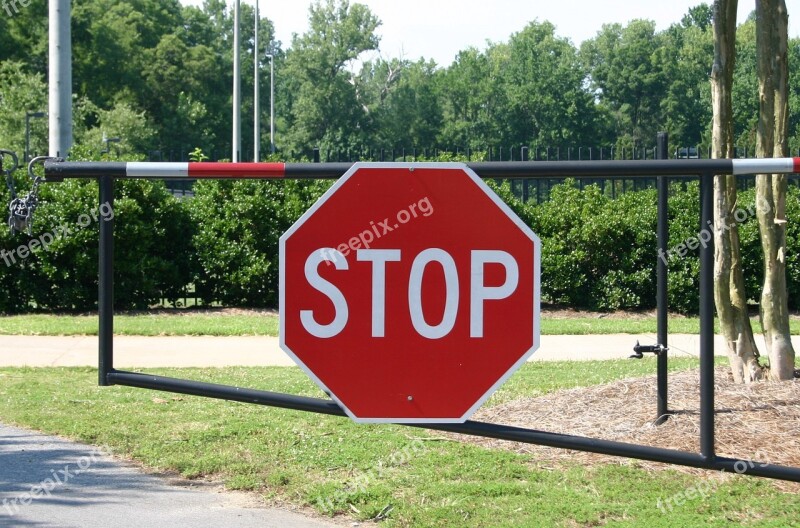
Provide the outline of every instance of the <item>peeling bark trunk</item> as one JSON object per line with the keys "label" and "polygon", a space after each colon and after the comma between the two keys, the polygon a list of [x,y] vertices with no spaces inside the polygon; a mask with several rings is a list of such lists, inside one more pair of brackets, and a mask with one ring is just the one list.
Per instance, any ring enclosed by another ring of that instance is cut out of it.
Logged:
{"label": "peeling bark trunk", "polygon": [[[794,377],[795,352],[792,345],[789,325],[788,296],[786,280],[786,227],[785,206],[787,191],[787,176],[779,174],[761,174],[756,177],[757,212],[764,260],[764,280],[760,306],[760,312],[770,366],[769,373],[772,380],[788,380]],[[784,0],[761,0],[756,3],[759,94],[759,116],[756,151],[757,158],[787,157],[788,103],[788,16]]]}
{"label": "peeling bark trunk", "polygon": [[[714,233],[715,253],[714,276],[715,303],[734,379],[738,383],[747,383],[763,378],[763,372],[748,315],[740,251],[738,227],[733,215],[737,197],[735,176],[731,175],[718,175],[714,181]],[[715,0],[713,8],[714,60],[711,76],[713,113],[712,154],[713,158],[733,158],[732,82],[735,59],[735,45],[737,0]]]}

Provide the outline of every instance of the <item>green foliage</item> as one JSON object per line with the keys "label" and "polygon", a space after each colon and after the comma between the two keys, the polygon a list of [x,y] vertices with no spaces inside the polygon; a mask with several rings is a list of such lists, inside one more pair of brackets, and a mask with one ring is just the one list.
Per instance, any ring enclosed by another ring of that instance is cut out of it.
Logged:
{"label": "green foliage", "polygon": [[[669,227],[669,238],[668,249],[680,251],[680,244],[693,237],[697,237],[700,227],[699,184],[695,182],[671,184],[668,203]],[[699,270],[699,252],[689,252],[683,257],[673,252],[667,257],[668,265],[668,302],[670,309],[684,313],[694,313],[698,312]]]}
{"label": "green foliage", "polygon": [[217,300],[229,305],[246,306],[276,306],[278,297],[278,244],[280,236],[305,212],[330,184],[322,181],[311,182],[286,180],[270,182],[238,181],[233,182],[217,181],[199,182],[195,188],[195,197],[192,201],[192,217],[197,229],[194,239],[198,276],[195,283],[206,301]]}
{"label": "green foliage", "polygon": [[203,162],[208,160],[208,156],[205,155],[201,148],[197,147],[189,153],[189,160],[192,162]]}
{"label": "green foliage", "polygon": [[[43,112],[47,110],[47,86],[43,76],[35,73],[27,73],[24,63],[7,61],[0,63],[0,118],[0,148],[18,152],[21,160],[25,145],[26,112]],[[30,126],[30,138],[31,152],[46,153],[47,149],[47,118],[31,118],[29,122]]]}
{"label": "green foliage", "polygon": [[353,76],[346,68],[365,52],[378,49],[379,37],[374,33],[381,22],[362,4],[351,4],[346,0],[328,0],[312,4],[309,10],[310,31],[294,38],[292,51],[287,55],[284,74],[291,82],[292,109],[289,117],[288,148],[300,151],[316,144],[324,151],[333,150],[343,150],[360,146],[367,138],[363,135],[370,131],[369,117],[357,93]]}
{"label": "green foliage", "polygon": [[[146,152],[151,145],[155,135],[154,127],[148,122],[145,112],[138,112],[128,103],[122,101],[109,110],[96,109],[97,126],[87,130],[82,134],[75,136],[75,141],[97,152],[103,151],[108,148],[117,156],[126,156],[142,159],[142,155],[138,153]],[[107,143],[105,142],[109,138],[117,140]]]}
{"label": "green foliage", "polygon": [[[8,216],[7,206],[11,200],[11,195],[6,186],[4,173],[0,182],[0,202],[3,206],[0,210],[0,290],[0,313],[16,313],[26,310],[31,300],[31,290],[32,286],[29,282],[29,269],[24,263],[20,264],[11,253],[25,240],[22,234],[11,235],[7,222]],[[17,170],[14,175],[15,186],[19,195],[25,195],[29,186],[28,178],[23,170]],[[11,161],[5,157],[4,162]]]}
{"label": "green foliage", "polygon": [[554,187],[551,191],[551,199],[533,208],[532,228],[539,236],[542,242],[542,278],[541,282],[543,299],[554,303],[578,306],[586,306],[592,304],[590,289],[591,258],[583,242],[582,227],[607,201],[596,186],[589,186],[584,193],[577,189],[572,182]]}
{"label": "green foliage", "polygon": [[[308,31],[293,38],[287,50],[275,38],[274,23],[263,17],[259,22],[261,49],[254,48],[253,5],[243,3],[240,54],[244,65],[258,58],[263,102],[270,82],[268,53],[274,56],[276,145],[284,157],[300,158],[316,146],[324,153],[369,148],[517,149],[520,145],[560,147],[614,146],[618,149],[652,145],[657,130],[669,131],[672,146],[707,146],[710,139],[711,105],[708,75],[713,57],[711,9],[706,3],[690,8],[681,21],[660,32],[651,20],[638,20],[605,26],[578,48],[548,21],[521,21],[521,30],[502,41],[460,51],[452,63],[439,65],[422,57],[386,57],[380,53],[379,20],[366,6],[347,0],[323,0],[310,5]],[[73,65],[76,143],[99,143],[103,133],[122,138],[121,153],[183,153],[198,145],[214,159],[231,152],[232,10],[223,0],[207,0],[200,6],[182,6],[178,0],[85,0],[72,6]],[[47,2],[31,1],[14,16],[0,19],[0,147],[22,150],[25,111],[46,111]],[[757,120],[758,96],[755,62],[755,22],[752,17],[738,27],[733,103],[736,143],[752,154]],[[789,147],[800,148],[800,84],[789,78]],[[252,130],[254,68],[242,67],[242,130]],[[46,121],[33,119],[31,136],[35,153],[46,151]],[[800,68],[800,47],[796,38],[789,42],[789,72]],[[254,151],[252,134],[242,135],[242,155]],[[268,141],[267,127],[262,128],[261,141]]]}
{"label": "green foliage", "polygon": [[[85,311],[96,309],[99,223],[107,218],[115,219],[115,306],[120,309],[142,309],[156,303],[162,298],[177,299],[186,284],[191,281],[190,261],[193,226],[184,202],[180,202],[169,193],[162,182],[131,180],[116,182],[114,210],[106,204],[98,204],[98,187],[94,180],[66,180],[61,183],[48,183],[40,187],[38,208],[35,213],[32,235],[18,233],[12,236],[6,228],[0,229],[0,250],[4,251],[0,267],[0,285],[5,293],[0,298],[0,313],[27,311],[31,309],[57,311]],[[73,149],[72,155],[75,160],[98,160],[100,154],[80,144]],[[24,195],[30,187],[30,182],[21,169],[16,178],[18,195]],[[3,204],[9,204],[10,197],[4,185],[0,197]]]}
{"label": "green foliage", "polygon": [[[501,185],[499,193],[542,239],[542,292],[544,300],[569,306],[596,309],[638,309],[655,307],[655,271],[659,256],[656,250],[656,194],[654,190],[630,192],[614,200],[604,196],[596,186],[589,186],[583,192],[568,182],[552,188],[550,200],[539,205],[521,207],[505,194]],[[677,182],[671,185],[668,204],[669,218],[668,271],[668,296],[670,309],[682,313],[696,313],[698,309],[699,271],[698,243],[686,243],[700,238],[698,184]],[[738,205],[742,256],[747,291],[753,304],[759,301],[763,277],[763,259],[755,210],[755,194],[753,189],[740,193]],[[787,225],[787,277],[790,309],[800,308],[800,226],[790,221]],[[787,198],[787,218],[800,218],[800,189],[792,185]],[[713,231],[706,229],[704,234],[710,237]]]}
{"label": "green foliage", "polygon": [[98,191],[96,182],[69,180],[59,184],[49,184],[42,188],[41,207],[37,210],[34,237],[46,240],[53,238],[51,243],[25,261],[25,266],[30,272],[31,299],[37,308],[47,310],[74,310],[83,311],[95,309],[97,300],[97,271],[99,222],[112,217],[115,221],[115,306],[120,309],[142,309],[158,302],[160,298],[177,299],[183,287],[191,281],[190,264],[192,227],[184,204],[171,196],[162,183],[140,180],[125,180],[117,183],[113,213],[107,205],[97,206]]}

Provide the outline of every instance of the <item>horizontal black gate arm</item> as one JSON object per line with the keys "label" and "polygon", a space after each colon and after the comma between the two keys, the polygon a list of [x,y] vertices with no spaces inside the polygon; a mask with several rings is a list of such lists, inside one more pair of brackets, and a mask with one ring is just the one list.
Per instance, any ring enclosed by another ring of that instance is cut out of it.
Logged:
{"label": "horizontal black gate arm", "polygon": [[[476,162],[466,164],[482,178],[546,178],[570,176],[622,176],[630,178],[666,175],[787,173],[800,172],[800,158],[762,158],[756,159],[629,160],[611,161]],[[44,162],[45,178],[55,180],[66,178],[95,178],[103,176],[118,178],[178,179],[337,179],[352,167],[353,163],[231,163],[209,162],[70,162],[51,159]],[[409,165],[405,163],[380,163],[387,167]]]}
{"label": "horizontal black gate arm", "polygon": [[[665,463],[800,482],[800,468],[789,467],[758,462],[720,457],[705,457],[699,454],[655,447],[534,430],[511,426],[472,421],[467,421],[462,424],[405,424],[414,427],[562,448],[616,456],[628,457]],[[107,374],[107,383],[113,384],[262,405],[345,417],[346,413],[334,402],[329,400],[181,379],[148,374],[122,371],[112,371]]]}

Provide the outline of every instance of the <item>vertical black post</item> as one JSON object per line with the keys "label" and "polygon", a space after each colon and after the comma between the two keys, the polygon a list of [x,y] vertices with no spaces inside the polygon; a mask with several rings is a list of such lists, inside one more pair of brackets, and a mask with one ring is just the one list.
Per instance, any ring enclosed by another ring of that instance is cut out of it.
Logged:
{"label": "vertical black post", "polygon": [[[715,457],[714,420],[715,409],[714,396],[714,248],[713,239],[700,247],[700,294],[699,303],[700,325],[700,450],[702,455],[710,461]],[[700,180],[701,220],[700,227],[701,231],[708,229],[713,223],[713,174],[700,174]]]}
{"label": "vertical black post", "polygon": [[[657,270],[657,341],[661,351],[657,355],[657,411],[656,426],[664,423],[668,417],[668,307],[667,264],[666,259],[669,238],[668,227],[668,197],[669,183],[668,176],[663,175],[658,176],[657,189],[658,202],[657,207],[657,243],[658,247]],[[658,159],[668,159],[668,133],[659,131],[657,138]]]}
{"label": "vertical black post", "polygon": [[[522,199],[523,203],[527,203],[529,196],[529,181],[527,178],[523,180]],[[529,157],[529,150],[527,146],[522,146],[520,150],[520,155],[521,161],[528,161]],[[537,193],[538,191],[538,181],[537,183]]]}
{"label": "vertical black post", "polygon": [[114,282],[113,278],[114,270],[113,262],[114,254],[114,178],[110,176],[99,177],[99,200],[101,211],[110,208],[111,213],[101,217],[99,224],[99,275],[98,279],[99,349],[98,368],[99,386],[105,386],[110,385],[107,374],[113,371],[113,320]]}

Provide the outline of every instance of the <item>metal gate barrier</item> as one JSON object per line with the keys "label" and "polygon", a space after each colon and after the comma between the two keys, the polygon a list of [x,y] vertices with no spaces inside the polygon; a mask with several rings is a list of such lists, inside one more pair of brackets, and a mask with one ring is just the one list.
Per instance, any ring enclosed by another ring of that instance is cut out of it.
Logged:
{"label": "metal gate barrier", "polygon": [[[715,454],[713,241],[700,247],[700,283],[699,300],[700,336],[700,431],[698,452],[689,452],[475,421],[453,424],[412,424],[408,426],[652,461],[715,470],[725,470],[748,475],[800,482],[800,468],[751,461],[742,467],[742,460]],[[800,173],[800,158],[777,159],[702,159],[615,161],[475,162],[466,165],[482,178],[525,179],[572,177],[623,176],[627,178],[658,178],[658,247],[667,250],[667,198],[669,177],[699,177],[701,210],[699,222],[701,229],[713,222],[713,177],[725,174]],[[99,250],[99,382],[100,386],[123,385],[346,417],[342,408],[329,400],[118,370],[114,368],[113,336],[114,260],[114,216],[100,219]],[[351,167],[351,163],[242,163],[80,162],[46,159],[44,163],[44,183],[71,178],[96,179],[99,184],[99,204],[113,204],[115,180],[133,178],[170,179],[337,179]],[[658,399],[657,424],[669,415],[667,402],[667,268],[663,259],[657,259],[657,279],[658,345],[641,348],[636,352],[655,352],[658,357]],[[666,158],[666,138],[660,138],[660,157]]]}

